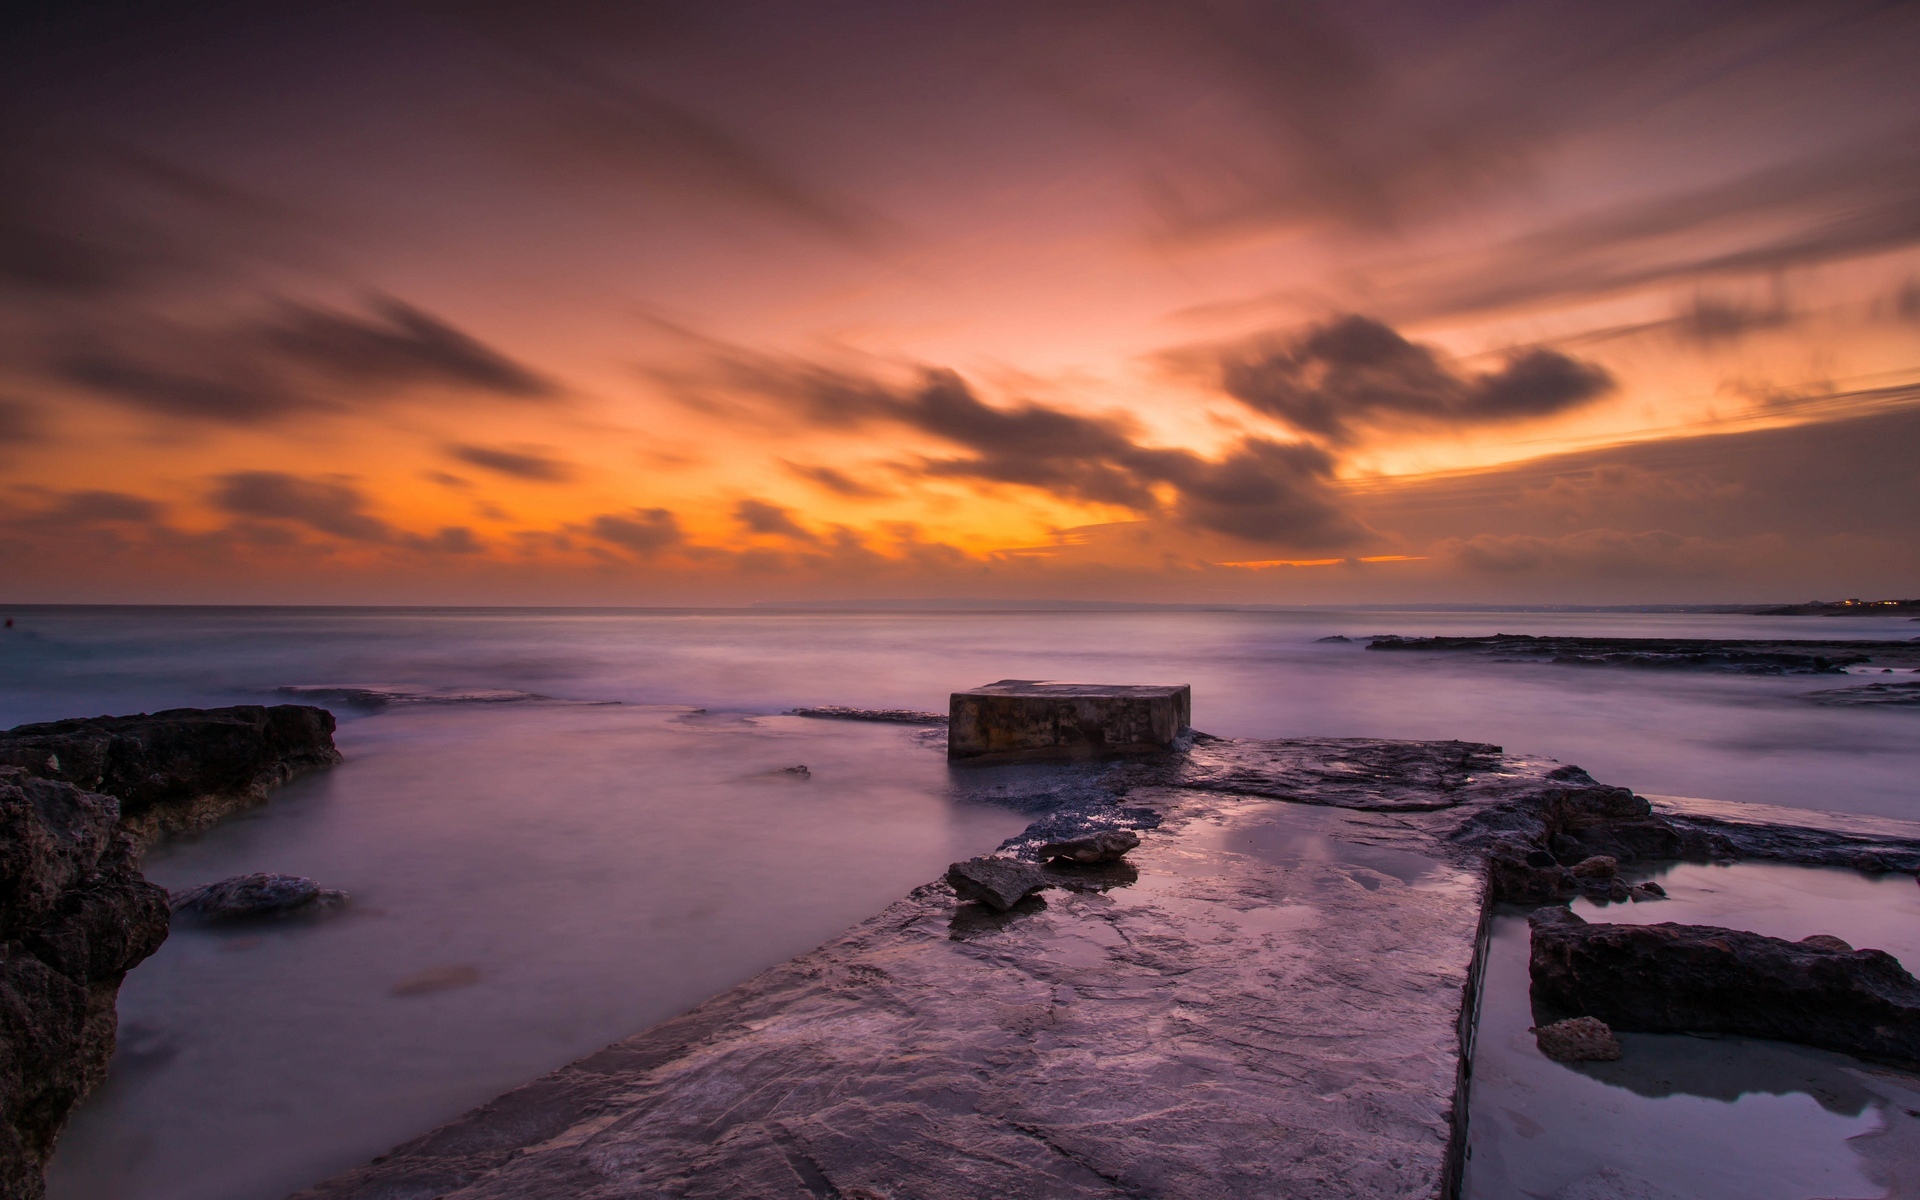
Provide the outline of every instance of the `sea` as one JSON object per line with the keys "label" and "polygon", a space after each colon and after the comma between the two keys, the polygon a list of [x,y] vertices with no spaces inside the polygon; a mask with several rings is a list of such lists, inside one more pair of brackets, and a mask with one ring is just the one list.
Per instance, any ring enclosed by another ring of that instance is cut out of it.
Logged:
{"label": "sea", "polygon": [[327,919],[229,930],[181,925],[120,991],[121,1042],[107,1082],[75,1113],[50,1172],[52,1200],[269,1200],[348,1168],[499,1093],[685,1009],[866,919],[955,860],[990,851],[1031,819],[958,787],[937,741],[922,727],[801,718],[788,710],[823,705],[945,711],[949,692],[1005,678],[1192,685],[1195,728],[1234,737],[1461,738],[1561,760],[1643,793],[1920,819],[1920,707],[1831,708],[1806,699],[1835,679],[1508,662],[1470,655],[1369,652],[1366,635],[1550,634],[1637,637],[1913,639],[1920,626],[1906,619],[1657,612],[1107,609],[697,610],[14,606],[0,636],[0,727],[73,716],[289,700],[285,688],[377,690],[386,703],[332,700],[344,765],[294,780],[264,806],[147,854],[147,876],[172,890],[255,870],[296,873],[351,894],[347,908]]}

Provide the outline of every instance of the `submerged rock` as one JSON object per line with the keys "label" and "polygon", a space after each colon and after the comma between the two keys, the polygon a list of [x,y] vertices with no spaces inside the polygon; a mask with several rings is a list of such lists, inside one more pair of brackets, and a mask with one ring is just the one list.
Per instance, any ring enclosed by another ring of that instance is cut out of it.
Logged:
{"label": "submerged rock", "polygon": [[212,921],[223,921],[316,914],[340,907],[348,898],[346,892],[322,888],[313,880],[291,875],[268,873],[251,873],[184,890],[170,896],[172,911]]}
{"label": "submerged rock", "polygon": [[1010,909],[1031,893],[1056,884],[1057,880],[1036,864],[1005,858],[980,857],[950,865],[945,878],[962,901],[981,903],[997,911]]}
{"label": "submerged rock", "polygon": [[1650,1032],[1721,1033],[1789,1041],[1903,1066],[1920,1066],[1920,984],[1892,955],[1874,949],[1850,950],[1843,941],[1823,935],[1798,943],[1725,928],[1677,924],[1631,925],[1588,923],[1566,910],[1545,910],[1533,919],[1530,971],[1535,1008],[1598,1017],[1616,1028]]}
{"label": "submerged rock", "polygon": [[1037,851],[1042,860],[1056,860],[1085,865],[1113,863],[1140,845],[1139,836],[1127,830],[1109,829],[1079,838],[1042,844]]}
{"label": "submerged rock", "polygon": [[948,714],[918,710],[889,709],[872,710],[832,705],[789,709],[789,715],[821,719],[830,719],[945,727],[948,721]]}
{"label": "submerged rock", "polygon": [[1622,1050],[1610,1027],[1604,1022],[1592,1017],[1576,1017],[1534,1028],[1537,1046],[1546,1057],[1561,1062],[1594,1061],[1616,1061],[1622,1057]]}
{"label": "submerged rock", "polygon": [[139,876],[134,841],[119,828],[116,799],[14,769],[0,768],[0,1196],[36,1200],[44,1193],[43,1169],[72,1107],[103,1079],[116,1042],[116,992],[126,972],[154,952],[167,936],[166,892]]}
{"label": "submerged rock", "polygon": [[264,802],[268,790],[307,769],[338,764],[342,759],[333,742],[335,718],[322,707],[287,705],[172,710],[131,716],[84,718],[20,726],[0,734],[0,764],[117,797],[121,824],[141,842],[151,842],[163,833],[199,830],[235,811]]}

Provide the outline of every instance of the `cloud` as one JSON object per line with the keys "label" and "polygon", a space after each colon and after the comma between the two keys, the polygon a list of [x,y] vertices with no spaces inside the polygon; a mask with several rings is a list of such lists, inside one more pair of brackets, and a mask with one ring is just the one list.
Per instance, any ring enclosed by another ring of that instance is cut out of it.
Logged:
{"label": "cloud", "polygon": [[384,521],[365,512],[367,497],[354,488],[339,482],[303,479],[287,473],[268,471],[243,471],[220,476],[212,501],[215,507],[239,516],[293,521],[344,539],[377,543],[392,542],[396,531]]}
{"label": "cloud", "polygon": [[166,509],[158,502],[128,493],[105,490],[80,490],[58,494],[56,502],[45,508],[24,514],[11,521],[16,525],[58,529],[107,523],[158,524]]}
{"label": "cloud", "polygon": [[536,482],[563,482],[572,478],[575,472],[572,464],[528,448],[513,451],[467,444],[455,444],[446,451],[459,460],[509,476]]}
{"label": "cloud", "polygon": [[40,410],[24,401],[0,397],[0,446],[37,442],[44,437],[43,419]]}
{"label": "cloud", "polygon": [[1215,461],[1185,449],[1143,445],[1132,422],[1123,416],[1083,414],[1028,401],[1005,405],[987,404],[956,371],[922,367],[915,380],[892,383],[851,371],[707,343],[708,367],[665,377],[698,396],[711,384],[772,399],[802,421],[834,430],[881,422],[905,426],[966,451],[955,457],[924,456],[894,466],[905,477],[973,480],[1037,489],[1066,499],[1115,506],[1262,543],[1324,548],[1365,538],[1365,527],[1342,513],[1333,478],[1335,461],[1320,447],[1249,437]]}
{"label": "cloud", "polygon": [[274,317],[260,323],[251,333],[283,358],[347,382],[392,387],[427,384],[483,391],[514,398],[546,398],[557,391],[551,382],[467,334],[410,305],[385,296],[369,298],[366,316],[306,305],[288,304]]}
{"label": "cloud", "polygon": [[682,542],[684,536],[675,515],[669,510],[662,508],[642,509],[636,508],[629,514],[604,514],[593,518],[588,527],[593,536],[646,557]]}
{"label": "cloud", "polygon": [[817,536],[794,521],[789,510],[781,506],[749,498],[740,501],[734,508],[735,519],[744,527],[753,533],[784,537],[811,543],[817,541]]}
{"label": "cloud", "polygon": [[154,326],[107,346],[95,335],[83,335],[80,346],[55,353],[50,367],[56,377],[126,406],[170,417],[237,425],[269,423],[299,415],[339,411],[400,390],[435,387],[518,400],[548,401],[559,393],[555,384],[441,320],[397,300],[375,296],[363,315],[281,301],[269,315],[209,331]]}
{"label": "cloud", "polygon": [[1410,342],[1389,326],[1367,317],[1350,314],[1311,328],[1281,347],[1226,353],[1221,364],[1221,385],[1226,392],[1258,412],[1279,419],[1297,431],[1337,445],[1356,441],[1364,430],[1406,426],[1469,426],[1549,416],[1584,405],[1613,389],[1613,379],[1601,368],[1544,348],[1513,353],[1498,371],[1466,375],[1443,363],[1433,348]]}
{"label": "cloud", "polygon": [[889,492],[854,479],[835,468],[786,462],[782,464],[795,475],[815,483],[828,491],[848,498],[873,499],[891,496]]}
{"label": "cloud", "polygon": [[406,540],[410,547],[425,553],[437,553],[461,555],[482,553],[485,548],[477,540],[469,528],[460,526],[442,527],[432,536],[409,536]]}

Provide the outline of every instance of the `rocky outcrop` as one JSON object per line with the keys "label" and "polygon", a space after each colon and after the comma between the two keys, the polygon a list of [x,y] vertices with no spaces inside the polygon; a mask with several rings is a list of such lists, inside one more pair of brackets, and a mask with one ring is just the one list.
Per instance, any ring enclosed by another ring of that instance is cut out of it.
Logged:
{"label": "rocky outcrop", "polygon": [[1038,848],[1037,855],[1042,860],[1084,865],[1107,864],[1117,862],[1141,843],[1137,834],[1127,830],[1112,829],[1100,831],[1083,837],[1043,844]]}
{"label": "rocky outcrop", "polygon": [[1622,1057],[1622,1050],[1610,1027],[1604,1022],[1592,1017],[1575,1017],[1537,1027],[1533,1030],[1538,1048],[1546,1057],[1560,1062],[1617,1061]]}
{"label": "rocky outcrop", "polygon": [[113,797],[11,768],[0,768],[0,1196],[31,1200],[43,1195],[42,1170],[71,1108],[103,1078],[115,1044],[117,990],[125,973],[156,950],[169,930],[166,893],[139,876],[134,839],[119,827],[119,806]]}
{"label": "rocky outcrop", "polygon": [[0,764],[118,798],[121,824],[141,843],[150,843],[164,833],[201,830],[229,813],[264,802],[268,790],[305,770],[342,761],[333,741],[334,717],[324,709],[301,704],[172,710],[131,716],[83,718],[19,726],[0,735]]}
{"label": "rocky outcrop", "polygon": [[170,895],[170,906],[173,912],[215,922],[314,915],[333,910],[345,904],[348,898],[345,892],[321,887],[311,879],[284,874],[251,873],[183,890]]}
{"label": "rocky outcrop", "polygon": [[1056,884],[1057,880],[1036,864],[1006,858],[980,857],[950,865],[945,879],[961,901],[983,904],[996,911],[1006,911],[1033,893]]}
{"label": "rocky outcrop", "polygon": [[948,720],[947,714],[918,710],[890,709],[863,709],[840,706],[816,706],[790,709],[789,715],[823,719],[830,719],[927,726],[946,727]]}
{"label": "rocky outcrop", "polygon": [[1109,685],[1019,680],[1004,680],[950,695],[948,758],[979,763],[1048,760],[1079,760],[1128,755],[1153,754],[1171,749],[1191,721],[1191,688],[1187,685]]}
{"label": "rocky outcrop", "polygon": [[1907,1067],[1920,1066],[1920,984],[1892,955],[1874,949],[1850,950],[1842,940],[1821,935],[1798,943],[1719,927],[1672,924],[1643,925],[1589,924],[1568,911],[1551,909],[1537,914],[1533,923],[1530,971],[1535,1009],[1597,1017],[1617,1029],[1650,1032],[1721,1033],[1789,1041]]}
{"label": "rocky outcrop", "polygon": [[1885,667],[1920,667],[1920,641],[1883,641],[1763,639],[1687,639],[1575,637],[1494,634],[1486,636],[1408,637],[1388,634],[1372,637],[1366,649],[1375,651],[1470,653],[1503,661],[1533,661],[1559,664],[1712,671],[1769,675],[1843,674],[1848,666],[1868,664]]}

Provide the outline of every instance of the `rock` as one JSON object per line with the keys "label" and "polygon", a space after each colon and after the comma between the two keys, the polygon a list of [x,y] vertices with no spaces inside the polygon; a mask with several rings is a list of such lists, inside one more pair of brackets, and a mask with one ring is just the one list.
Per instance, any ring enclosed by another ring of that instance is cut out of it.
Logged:
{"label": "rock", "polygon": [[1037,852],[1043,860],[1064,861],[1077,864],[1103,864],[1118,861],[1129,851],[1139,846],[1141,840],[1135,833],[1125,830],[1104,830],[1085,837],[1043,844]]}
{"label": "rock", "polygon": [[803,779],[810,779],[811,775],[810,769],[805,764],[799,764],[778,769],[777,774]]}
{"label": "rock", "polygon": [[0,764],[118,798],[121,824],[142,843],[150,843],[164,833],[200,830],[233,811],[264,802],[268,789],[305,770],[342,761],[333,741],[334,717],[324,709],[300,704],[175,710],[133,716],[86,718],[20,726],[0,734]]}
{"label": "rock", "polygon": [[1646,902],[1665,899],[1665,892],[1659,885],[1651,882],[1635,885],[1629,889],[1629,900],[1635,903]]}
{"label": "rock", "polygon": [[1844,674],[1848,666],[1877,662],[1906,667],[1920,660],[1920,644],[1898,641],[1768,639],[1689,639],[1511,635],[1499,634],[1483,636],[1407,637],[1381,634],[1370,639],[1368,650],[1464,653],[1481,655],[1505,662],[1548,662],[1558,664],[1719,671],[1747,674]]}
{"label": "rock", "polygon": [[1618,860],[1610,856],[1594,855],[1581,860],[1569,869],[1576,878],[1585,881],[1590,880],[1611,881],[1618,873]]}
{"label": "rock", "polygon": [[1533,922],[1530,971],[1535,1009],[1598,1017],[1618,1029],[1657,1032],[1722,1033],[1795,1042],[1906,1067],[1920,1066],[1920,983],[1891,955],[1875,949],[1847,951],[1839,940],[1797,943],[1732,929],[1678,924],[1637,925],[1589,924],[1570,914]]}
{"label": "rock", "polygon": [[15,769],[0,768],[0,1196],[36,1200],[44,1194],[43,1169],[72,1107],[103,1079],[115,1044],[117,990],[126,972],[154,952],[168,934],[166,893],[139,876],[134,841],[120,828],[116,799]]}
{"label": "rock", "polygon": [[1489,849],[1487,871],[1492,898],[1498,902],[1522,904],[1543,904],[1568,899],[1579,892],[1578,881],[1570,870],[1557,864],[1552,855],[1514,840],[1502,840]]}
{"label": "rock", "polygon": [[1005,858],[980,857],[950,865],[945,878],[962,901],[980,903],[998,911],[1008,910],[1031,893],[1054,885],[1056,881],[1036,864]]}
{"label": "rock", "polygon": [[1336,643],[1343,644],[1352,642],[1353,638],[1342,635],[1330,635],[1316,639],[1316,643],[1326,644],[1327,643]]}
{"label": "rock", "polygon": [[839,706],[798,707],[788,711],[790,715],[822,719],[832,719],[930,726],[945,726],[948,721],[948,714],[916,710],[892,709],[869,710]]}
{"label": "rock", "polygon": [[1016,680],[1004,680],[950,696],[948,755],[953,760],[1006,761],[1033,759],[1077,759],[1165,751],[1191,720],[1190,686],[1102,685]]}
{"label": "rock", "polygon": [[311,879],[283,874],[251,873],[184,890],[171,896],[170,905],[173,911],[211,921],[223,921],[316,914],[339,907],[349,898],[345,892],[322,888]]}
{"label": "rock", "polygon": [[1800,940],[1799,944],[1816,949],[1826,950],[1844,954],[1849,954],[1853,953],[1854,948],[1848,943],[1834,935],[1824,934],[1814,934]]}
{"label": "rock", "polygon": [[1622,1050],[1610,1027],[1594,1017],[1576,1017],[1533,1028],[1538,1047],[1547,1058],[1562,1062],[1593,1061],[1614,1061],[1622,1058]]}

